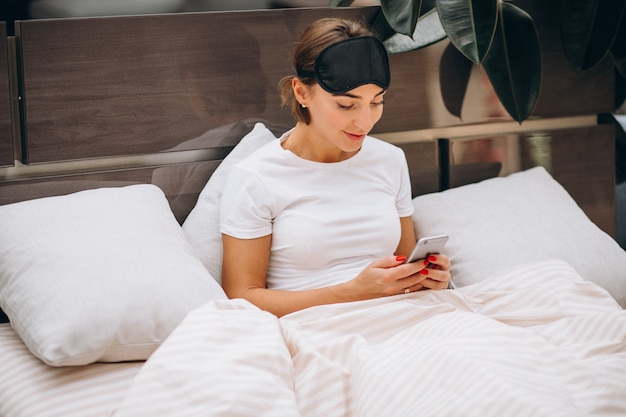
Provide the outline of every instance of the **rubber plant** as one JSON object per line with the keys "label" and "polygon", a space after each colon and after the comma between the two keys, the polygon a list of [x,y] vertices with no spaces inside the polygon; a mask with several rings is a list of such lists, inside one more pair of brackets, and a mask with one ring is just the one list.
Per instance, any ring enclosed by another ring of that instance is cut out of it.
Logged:
{"label": "rubber plant", "polygon": [[[520,123],[531,115],[539,97],[542,81],[542,68],[541,45],[533,17],[520,7],[509,1],[499,0],[380,0],[381,11],[373,25],[374,31],[383,39],[389,53],[403,53],[429,46],[446,38],[450,40],[450,51],[446,50],[442,59],[448,60],[458,66],[465,66],[466,79],[452,83],[442,83],[442,88],[467,84],[472,64],[482,66],[504,108],[512,118]],[[551,0],[560,2],[560,12],[554,24],[559,26],[563,51],[572,65],[582,71],[592,68],[609,54],[619,75],[626,78],[626,0]],[[454,115],[460,117],[459,91],[450,91],[441,91],[447,107]],[[350,6],[354,0],[330,0],[330,6],[338,7]],[[462,89],[461,98],[466,93]]]}

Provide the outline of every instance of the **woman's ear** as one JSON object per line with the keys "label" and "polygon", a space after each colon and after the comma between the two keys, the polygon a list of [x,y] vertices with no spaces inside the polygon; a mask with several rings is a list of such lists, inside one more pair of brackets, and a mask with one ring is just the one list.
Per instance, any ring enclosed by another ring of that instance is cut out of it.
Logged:
{"label": "woman's ear", "polygon": [[292,86],[293,92],[295,99],[301,104],[299,105],[307,106],[307,99],[309,95],[309,87],[301,81],[297,76],[292,79]]}

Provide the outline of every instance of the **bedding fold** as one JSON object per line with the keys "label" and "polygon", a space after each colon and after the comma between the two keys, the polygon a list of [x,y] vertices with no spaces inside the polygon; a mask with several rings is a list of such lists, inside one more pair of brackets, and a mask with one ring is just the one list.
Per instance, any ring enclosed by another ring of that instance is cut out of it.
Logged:
{"label": "bedding fold", "polygon": [[360,302],[313,307],[278,319],[243,300],[214,301],[192,312],[147,362],[114,416],[166,415],[256,416],[260,415],[319,416],[505,416],[616,416],[626,414],[626,314],[603,288],[583,280],[565,261],[555,260],[532,263],[502,271],[479,283],[455,290],[419,292]]}

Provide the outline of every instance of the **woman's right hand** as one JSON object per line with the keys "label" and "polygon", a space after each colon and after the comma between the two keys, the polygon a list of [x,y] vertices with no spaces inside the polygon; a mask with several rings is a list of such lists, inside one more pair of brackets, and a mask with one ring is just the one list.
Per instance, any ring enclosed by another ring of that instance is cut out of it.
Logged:
{"label": "woman's right hand", "polygon": [[355,300],[364,299],[369,299],[417,291],[423,288],[420,283],[428,277],[421,272],[429,265],[428,261],[419,261],[405,264],[406,256],[391,256],[375,260],[365,268],[352,280],[346,283],[349,286],[348,290]]}

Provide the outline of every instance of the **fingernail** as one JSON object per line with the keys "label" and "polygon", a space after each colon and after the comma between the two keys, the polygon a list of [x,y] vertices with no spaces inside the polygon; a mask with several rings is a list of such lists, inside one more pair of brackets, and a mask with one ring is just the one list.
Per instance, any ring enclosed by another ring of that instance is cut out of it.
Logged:
{"label": "fingernail", "polygon": [[429,264],[429,260],[424,260],[423,262],[425,266],[428,266]]}
{"label": "fingernail", "polygon": [[431,255],[429,255],[427,259],[429,260],[427,261],[434,262],[438,259],[435,256]]}
{"label": "fingernail", "polygon": [[406,260],[406,256],[400,255],[402,256],[396,256],[396,261],[399,262],[404,262]]}
{"label": "fingernail", "polygon": [[422,275],[428,275],[428,271],[427,269],[423,269],[418,272]]}

